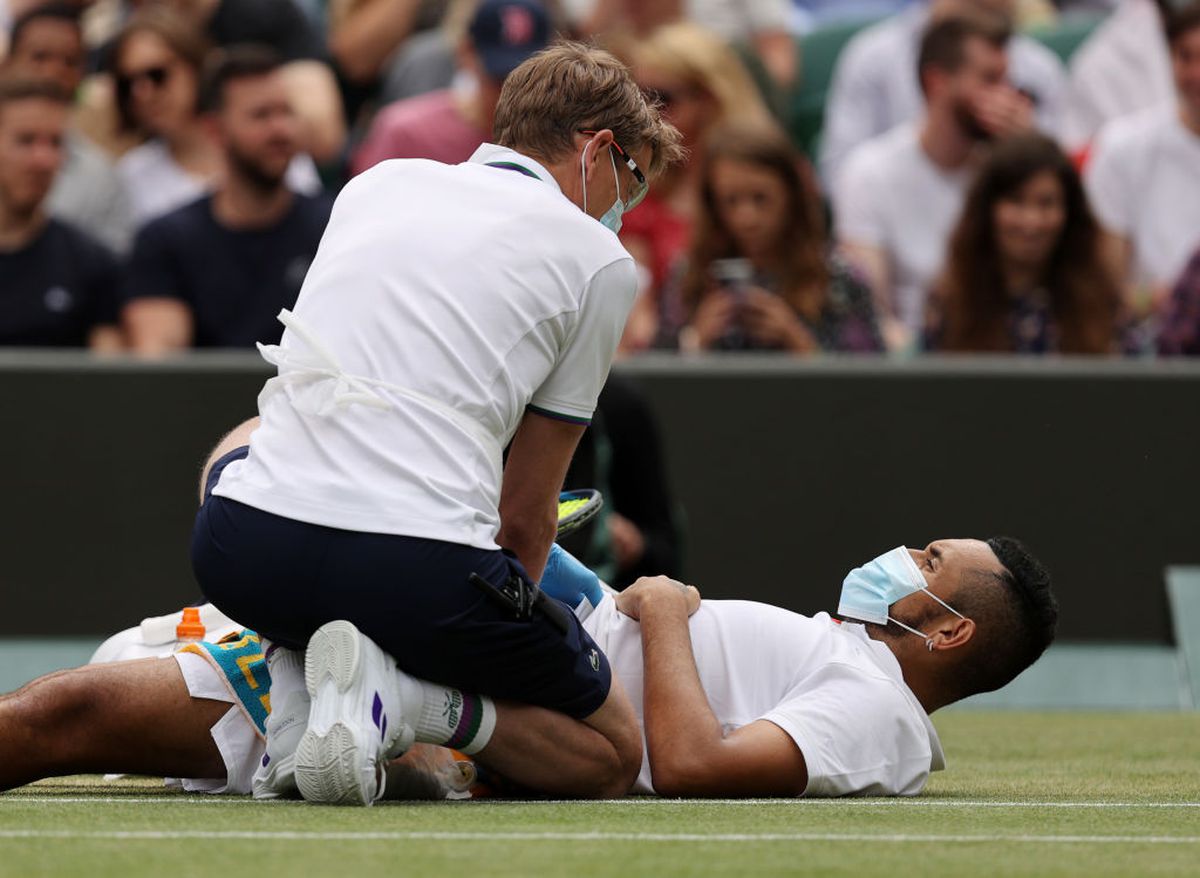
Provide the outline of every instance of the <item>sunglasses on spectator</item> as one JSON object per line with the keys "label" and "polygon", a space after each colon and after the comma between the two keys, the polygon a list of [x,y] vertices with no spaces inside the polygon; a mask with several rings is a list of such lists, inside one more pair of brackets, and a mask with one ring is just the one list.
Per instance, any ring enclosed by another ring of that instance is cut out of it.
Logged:
{"label": "sunglasses on spectator", "polygon": [[[630,171],[635,180],[635,186],[629,191],[629,196],[625,201],[627,211],[633,209],[643,200],[649,189],[649,184],[646,177],[632,157],[614,140],[611,147]],[[579,133],[586,135],[593,136],[598,132],[594,130],[580,130]]]}
{"label": "sunglasses on spectator", "polygon": [[162,88],[170,78],[171,68],[166,65],[150,67],[136,72],[124,74],[119,74],[116,81],[118,91],[123,94],[130,94],[138,83],[143,80],[147,81],[155,88]]}

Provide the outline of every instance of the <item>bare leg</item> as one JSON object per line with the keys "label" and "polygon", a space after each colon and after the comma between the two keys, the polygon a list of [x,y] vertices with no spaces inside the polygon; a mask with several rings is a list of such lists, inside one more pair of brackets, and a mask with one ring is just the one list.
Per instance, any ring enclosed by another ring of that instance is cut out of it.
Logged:
{"label": "bare leg", "polygon": [[203,496],[210,469],[215,461],[225,454],[237,448],[248,444],[250,434],[257,429],[260,423],[260,418],[256,416],[239,425],[223,437],[210,454],[202,470],[199,486],[199,500],[203,503]]}
{"label": "bare leg", "polygon": [[223,761],[209,730],[228,710],[229,703],[191,697],[175,659],[166,658],[91,665],[42,677],[0,701],[0,789],[7,789],[47,777],[81,773],[113,772],[162,776],[220,778],[226,774]]}
{"label": "bare leg", "polygon": [[547,709],[508,702],[498,702],[496,730],[488,744],[476,757],[481,763],[504,777],[543,793],[588,798],[618,797],[629,792],[640,770],[642,759],[642,738],[633,708],[618,679],[614,677],[608,698],[601,708],[581,722]]}

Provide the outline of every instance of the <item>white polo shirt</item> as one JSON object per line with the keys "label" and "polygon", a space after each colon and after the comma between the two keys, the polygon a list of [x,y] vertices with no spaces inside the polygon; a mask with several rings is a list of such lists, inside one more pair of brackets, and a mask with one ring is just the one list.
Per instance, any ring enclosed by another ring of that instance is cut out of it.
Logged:
{"label": "white polo shirt", "polygon": [[[917,699],[904,682],[899,664],[887,646],[868,637],[862,624],[839,624],[822,612],[811,618],[762,603],[732,600],[705,600],[688,624],[699,677],[712,710],[726,733],[758,720],[768,720],[786,731],[804,755],[809,779],[804,795],[811,797],[858,795],[915,795],[922,790],[931,771],[944,769],[945,762],[937,732]],[[633,792],[653,793],[644,739],[642,642],[639,622],[618,612],[615,601],[607,598],[584,620],[584,627],[609,658],[614,675],[621,680],[635,708],[643,734],[643,765]]]}
{"label": "white polo shirt", "polygon": [[1172,286],[1179,278],[1191,257],[1200,246],[1200,135],[1184,126],[1175,101],[1114,120],[1099,131],[1084,175],[1088,193],[1098,219],[1108,230],[1129,240],[1133,249],[1133,271],[1135,281],[1155,287]]}
{"label": "white polo shirt", "polygon": [[467,163],[451,166],[424,160],[389,160],[352,179],[340,195],[292,315],[280,315],[288,327],[279,345],[260,349],[280,370],[258,397],[262,426],[251,436],[249,457],[227,466],[214,493],[292,519],[350,530],[415,536],[495,549],[503,450],[528,408],[550,417],[586,424],[594,409],[636,292],[635,264],[614,235],[568,200],[543,166],[508,149],[484,144]]}
{"label": "white polo shirt", "polygon": [[923,329],[928,292],[944,268],[948,242],[961,213],[972,174],[969,167],[948,171],[937,166],[922,149],[917,124],[903,124],[857,147],[841,168],[831,191],[836,238],[841,244],[852,243],[879,248],[886,255],[891,286],[891,302],[896,316],[916,335]]}

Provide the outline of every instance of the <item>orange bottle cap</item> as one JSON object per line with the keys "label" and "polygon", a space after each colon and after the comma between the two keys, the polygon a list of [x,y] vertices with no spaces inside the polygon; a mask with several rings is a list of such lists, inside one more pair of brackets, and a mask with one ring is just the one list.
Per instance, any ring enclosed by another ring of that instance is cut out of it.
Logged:
{"label": "orange bottle cap", "polygon": [[190,639],[201,640],[205,636],[206,630],[200,619],[199,609],[195,607],[188,607],[183,609],[183,618],[176,628],[176,639],[181,640]]}

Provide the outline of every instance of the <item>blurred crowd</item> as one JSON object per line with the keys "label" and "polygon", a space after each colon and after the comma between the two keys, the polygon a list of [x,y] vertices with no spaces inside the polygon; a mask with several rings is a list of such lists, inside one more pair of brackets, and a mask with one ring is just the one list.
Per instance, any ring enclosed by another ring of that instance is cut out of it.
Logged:
{"label": "blurred crowd", "polygon": [[[504,77],[529,56],[560,38],[594,40],[619,56],[683,135],[690,159],[659,180],[620,234],[640,268],[641,288],[622,343],[623,351],[984,352],[1165,355],[1200,354],[1200,3],[1186,0],[368,0],[0,0],[0,344],[126,350],[153,355],[187,348],[242,347],[279,340],[278,310],[294,303],[341,184],[379,162],[399,157],[464,162],[488,136]],[[799,106],[824,109],[817,131],[802,131]]]}

